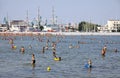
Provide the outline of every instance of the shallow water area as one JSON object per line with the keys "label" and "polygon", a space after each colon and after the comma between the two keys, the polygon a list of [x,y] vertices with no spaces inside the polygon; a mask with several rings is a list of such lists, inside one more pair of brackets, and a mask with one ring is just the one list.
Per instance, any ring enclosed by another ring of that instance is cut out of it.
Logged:
{"label": "shallow water area", "polygon": [[[60,35],[56,36],[55,35],[51,36],[4,36],[0,36],[0,78],[10,78],[8,77],[15,78],[119,78],[120,76],[119,72],[120,70],[120,36],[113,36],[111,35],[107,36],[98,35],[100,36],[86,35],[78,35],[68,36]],[[54,59],[52,52],[52,42],[56,42],[56,53],[58,57],[61,57],[61,61],[56,61],[52,60]],[[93,68],[89,69],[87,69],[83,66],[87,63],[88,59],[91,59],[92,61]],[[101,51],[104,46],[105,44],[107,47],[107,51],[105,57],[102,57],[101,55]],[[17,47],[14,51],[14,49],[11,49],[11,44],[9,44],[9,39],[11,39],[11,37],[14,41],[14,45]],[[35,54],[36,64],[34,65],[31,64],[32,57],[32,53],[34,53]],[[46,46],[46,44],[49,39],[48,46],[48,50],[45,50],[45,52],[43,55],[42,50],[43,46]],[[21,45],[22,46],[24,46],[25,50],[24,54],[20,52]],[[49,65],[51,68],[51,69],[48,73],[47,68]],[[118,52],[114,52],[115,48],[119,51]],[[72,48],[69,48],[69,47],[72,43]]]}

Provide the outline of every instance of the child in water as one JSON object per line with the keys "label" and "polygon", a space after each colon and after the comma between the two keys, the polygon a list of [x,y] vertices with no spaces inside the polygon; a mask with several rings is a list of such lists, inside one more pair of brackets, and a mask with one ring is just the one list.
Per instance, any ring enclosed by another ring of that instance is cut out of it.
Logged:
{"label": "child in water", "polygon": [[32,64],[35,64],[36,60],[35,62],[35,56],[36,55],[32,54]]}
{"label": "child in water", "polygon": [[92,68],[92,62],[90,58],[87,63],[86,65],[85,63],[85,68]]}
{"label": "child in water", "polygon": [[92,65],[92,62],[90,58],[88,61],[89,68],[90,67],[91,69]]}

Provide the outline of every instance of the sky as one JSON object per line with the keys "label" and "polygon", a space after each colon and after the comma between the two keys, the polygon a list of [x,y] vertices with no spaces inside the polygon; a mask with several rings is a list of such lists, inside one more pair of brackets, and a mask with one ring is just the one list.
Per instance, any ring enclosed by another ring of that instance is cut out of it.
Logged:
{"label": "sky", "polygon": [[38,12],[38,7],[40,11],[40,16],[41,16],[43,21],[45,21],[47,19],[50,24],[52,17],[52,9],[54,6],[54,15],[57,16],[57,20],[59,24],[66,23],[78,23],[82,21],[85,21],[101,25],[105,25],[106,24],[108,20],[120,20],[120,0],[0,0],[0,23],[4,23],[3,22],[4,17],[8,17],[8,20],[26,20],[27,15],[27,11],[28,11],[28,15],[29,21],[31,21],[36,18],[37,18]]}

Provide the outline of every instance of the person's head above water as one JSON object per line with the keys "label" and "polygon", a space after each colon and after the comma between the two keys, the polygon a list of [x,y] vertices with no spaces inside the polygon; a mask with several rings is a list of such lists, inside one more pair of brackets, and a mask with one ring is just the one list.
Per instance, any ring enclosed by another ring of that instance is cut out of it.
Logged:
{"label": "person's head above water", "polygon": [[90,58],[88,61],[89,66],[90,65],[92,65],[92,62]]}

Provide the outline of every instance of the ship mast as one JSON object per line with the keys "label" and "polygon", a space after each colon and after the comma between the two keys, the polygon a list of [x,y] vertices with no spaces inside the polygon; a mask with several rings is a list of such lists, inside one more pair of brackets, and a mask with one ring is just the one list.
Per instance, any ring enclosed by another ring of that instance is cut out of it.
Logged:
{"label": "ship mast", "polygon": [[40,11],[38,7],[38,30],[40,28],[41,22]]}
{"label": "ship mast", "polygon": [[27,18],[26,16],[27,27],[28,29],[29,24],[28,13],[28,9],[27,11]]}
{"label": "ship mast", "polygon": [[54,11],[54,7],[52,7],[52,24],[55,25],[55,18]]}
{"label": "ship mast", "polygon": [[40,21],[40,11],[38,7],[38,24]]}
{"label": "ship mast", "polygon": [[7,30],[11,29],[9,27],[8,17],[8,14],[7,12],[7,18],[6,20]]}

